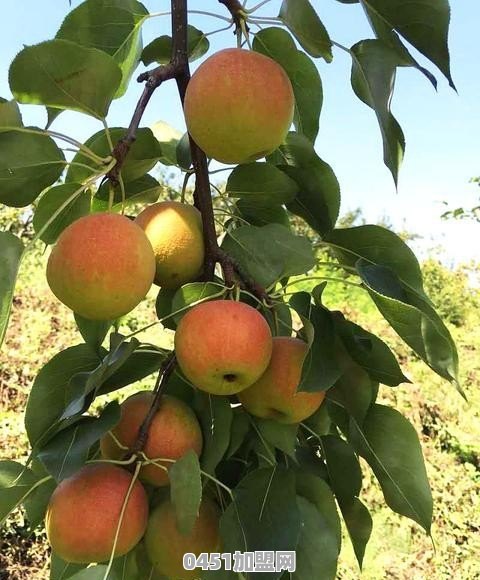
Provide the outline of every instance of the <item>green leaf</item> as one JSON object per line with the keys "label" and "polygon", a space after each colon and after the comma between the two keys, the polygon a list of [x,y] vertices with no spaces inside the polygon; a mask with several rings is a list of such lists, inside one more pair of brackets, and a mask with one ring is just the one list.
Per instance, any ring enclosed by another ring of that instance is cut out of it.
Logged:
{"label": "green leaf", "polygon": [[360,326],[352,322],[345,319],[342,314],[334,313],[334,322],[337,333],[340,336],[345,347],[352,359],[367,372],[372,380],[376,381],[389,386],[395,386],[405,382],[411,382],[403,374],[395,356],[388,346],[377,336],[367,331]]}
{"label": "green leaf", "polygon": [[348,356],[344,354],[343,358],[344,362],[343,372],[332,388],[328,390],[327,395],[328,399],[340,405],[350,415],[356,419],[359,424],[362,424],[366,414],[373,403],[375,402],[378,390],[378,384],[373,381],[363,368],[356,363]]}
{"label": "green leaf", "polygon": [[192,163],[190,145],[190,141],[188,133],[184,133],[178,142],[176,148],[176,153],[175,151],[178,166],[182,169],[187,170],[191,167]]}
{"label": "green leaf", "polygon": [[170,315],[173,311],[172,305],[173,299],[178,289],[171,289],[161,287],[157,296],[155,307],[157,318],[162,321],[161,324],[166,328],[172,330],[176,330],[176,324],[174,320]]}
{"label": "green leaf", "polygon": [[297,441],[298,424],[292,425],[281,424],[274,420],[262,419],[254,419],[255,423],[262,438],[265,442],[282,451],[291,457],[295,459],[295,448]]}
{"label": "green leaf", "polygon": [[54,244],[64,229],[76,220],[90,212],[90,193],[87,191],[83,191],[68,203],[69,198],[72,198],[73,194],[81,189],[82,185],[78,183],[66,183],[61,185],[51,187],[42,195],[35,210],[33,221],[34,230],[38,233],[42,230],[47,222],[57,210],[65,204],[64,208],[60,213],[46,229],[45,229],[39,238],[47,244]]}
{"label": "green leaf", "polygon": [[434,75],[425,68],[421,66],[411,54],[402,42],[397,34],[388,23],[365,3],[362,6],[373,30],[377,38],[386,44],[397,53],[399,60],[399,66],[406,66],[415,68],[424,74],[427,79],[431,82],[435,89],[437,88],[437,81]]}
{"label": "green leaf", "polygon": [[350,51],[352,58],[352,66],[351,81],[352,87],[357,97],[374,110],[381,131],[383,143],[384,163],[388,167],[397,186],[399,169],[402,162],[405,150],[405,139],[401,128],[391,112],[390,107],[394,87],[396,68],[399,64],[399,58],[396,52],[380,40],[363,40],[353,46]]}
{"label": "green leaf", "polygon": [[155,346],[148,344],[141,344],[125,359],[115,371],[111,369],[109,375],[103,377],[101,384],[98,389],[98,394],[105,394],[114,391],[141,380],[159,370],[164,362],[166,353]]}
{"label": "green leaf", "polygon": [[0,232],[0,348],[4,339],[8,323],[16,280],[23,253],[24,247],[19,238],[9,232]]}
{"label": "green leaf", "polygon": [[[116,575],[112,580],[165,580],[165,577],[156,571],[149,561],[148,555],[146,550],[145,543],[141,541],[127,554],[122,558],[115,558],[112,566],[112,570]],[[123,565],[120,569],[118,564],[123,562]]]}
{"label": "green leaf", "polygon": [[117,557],[113,559],[110,575],[107,577],[111,580],[141,580],[145,578],[149,580],[155,580],[155,577],[152,572],[153,568],[148,561],[147,553],[143,553],[141,557],[146,561],[142,563],[145,568],[144,575],[141,570],[140,572],[138,560],[140,556],[139,551],[143,544],[140,543],[123,556]]}
{"label": "green leaf", "polygon": [[313,57],[323,57],[327,62],[331,62],[332,58],[332,44],[327,31],[316,12],[308,0],[283,0],[279,13],[279,17],[293,34],[303,48]]}
{"label": "green leaf", "polygon": [[295,235],[286,228],[278,224],[270,224],[262,227],[250,226],[242,226],[229,232],[222,243],[222,248],[238,262],[244,271],[260,284],[267,287],[285,277],[306,273],[316,264],[312,246],[307,238]]}
{"label": "green leaf", "polygon": [[76,313],[74,313],[75,322],[80,333],[86,344],[92,347],[92,349],[100,355],[101,350],[100,348],[109,330],[112,325],[113,321],[98,321],[87,319]]}
{"label": "green leaf", "polygon": [[358,499],[362,483],[362,474],[359,462],[352,447],[342,439],[336,436],[329,435],[320,438],[322,453],[327,467],[329,482],[336,496],[360,566],[361,568],[366,545],[372,531],[372,519],[367,509]]}
{"label": "green leaf", "polygon": [[350,418],[348,413],[342,405],[333,400],[330,400],[330,393],[335,389],[331,389],[327,394],[327,398],[326,405],[328,412],[329,417],[332,423],[333,424],[338,427],[339,431],[346,436],[348,435],[349,429]]}
{"label": "green leaf", "polygon": [[357,498],[353,498],[350,502],[346,502],[341,505],[341,510],[357,560],[359,564],[360,568],[362,568],[365,550],[371,535],[373,524],[372,518],[369,511],[361,501]]}
{"label": "green leaf", "polygon": [[[39,527],[43,528],[46,511],[52,494],[57,485],[53,478],[35,488],[28,496],[23,503],[27,515],[29,527],[32,531]],[[32,463],[32,470],[39,479],[43,479],[49,475],[40,463],[35,459]]]}
{"label": "green leaf", "polygon": [[79,571],[84,569],[88,565],[84,564],[75,564],[67,562],[63,560],[57,555],[52,552],[51,556],[50,569],[50,580],[66,580],[70,578],[75,575]]}
{"label": "green leaf", "polygon": [[243,409],[242,407],[233,408],[233,417],[231,425],[230,442],[226,455],[226,459],[232,457],[239,449],[245,440],[250,431],[251,423],[249,416]]}
{"label": "green leaf", "polygon": [[298,507],[302,521],[301,535],[296,550],[296,570],[291,576],[292,580],[333,580],[336,576],[338,553],[338,548],[335,535],[327,524],[321,513],[315,505],[300,495],[297,499]]}
{"label": "green leaf", "polygon": [[99,50],[83,47],[73,42],[57,39],[24,48],[15,58],[10,66],[9,77],[10,88],[17,101],[26,104],[40,104],[55,108],[72,110],[86,113],[103,120],[107,115],[110,104],[120,85],[122,74],[120,69],[113,58]]}
{"label": "green leaf", "polygon": [[[149,204],[157,202],[164,188],[158,181],[149,174],[144,174],[146,175],[124,184],[125,198],[125,205],[122,199],[123,195],[121,186],[119,185],[113,188],[113,202],[112,211],[121,212],[123,207],[127,207],[135,204],[142,203]],[[111,183],[106,181],[97,191],[92,201],[92,209],[95,211],[108,211]]]}
{"label": "green leaf", "polygon": [[177,148],[179,143],[182,138],[182,133],[164,121],[159,121],[152,125],[151,129],[160,146],[161,154],[158,160],[163,164],[168,166],[175,165],[180,165],[180,164],[177,158]]}
{"label": "green leaf", "polygon": [[118,423],[120,419],[120,407],[117,402],[111,402],[104,410],[98,418],[90,417],[82,417],[74,424],[56,434],[46,445],[42,446],[37,456],[51,475],[58,481],[62,480],[72,475],[82,467],[87,459],[90,448]]}
{"label": "green leaf", "polygon": [[[144,177],[146,173],[152,169],[157,162],[161,155],[161,149],[151,130],[147,128],[140,128],[137,133],[136,139],[133,143],[122,167],[122,176],[125,183],[131,182]],[[92,172],[87,168],[90,167],[94,170],[98,170],[95,164],[90,158],[79,152],[74,157],[67,173],[66,181],[78,181],[83,182],[91,176]],[[84,144],[102,158],[110,156],[111,152],[107,136],[105,130],[101,130],[89,138]],[[127,129],[116,127],[109,130],[112,142],[115,143],[125,136]],[[75,163],[79,163],[89,166],[85,167],[75,165]]]}
{"label": "green leaf", "polygon": [[[303,505],[301,512],[304,518],[304,526],[311,529],[302,534],[298,545],[297,564],[297,570],[293,576],[294,580],[306,580],[310,578],[330,580],[335,578],[337,562],[341,544],[341,529],[339,517],[336,508],[334,497],[329,487],[323,479],[305,472],[298,472],[296,484],[298,496],[297,500],[299,507]],[[310,504],[307,512],[305,503],[302,498]],[[317,513],[310,508],[314,507]]]}
{"label": "green leaf", "polygon": [[296,486],[297,494],[303,497],[315,505],[324,516],[326,525],[331,529],[336,539],[337,547],[339,553],[341,542],[341,528],[339,519],[333,494],[329,486],[322,478],[306,473],[297,473]]}
{"label": "green leaf", "polygon": [[171,312],[178,312],[179,313],[172,317],[176,325],[188,310],[188,306],[193,305],[210,297],[215,298],[219,298],[219,294],[225,290],[225,287],[220,284],[213,282],[193,282],[184,285],[177,290],[174,295],[171,306]]}
{"label": "green leaf", "polygon": [[359,495],[362,484],[362,474],[359,462],[351,445],[339,437],[333,435],[321,436],[320,443],[322,452],[328,471],[330,485],[340,504],[346,502]]}
{"label": "green leaf", "polygon": [[375,304],[384,317],[404,341],[440,376],[456,384],[457,388],[462,393],[458,380],[458,356],[455,344],[447,328],[433,308],[425,299],[402,285],[400,281],[390,269],[368,263],[360,259],[357,265],[357,269]]}
{"label": "green leaf", "polygon": [[450,61],[448,49],[448,32],[450,17],[450,9],[448,0],[414,0],[408,3],[401,0],[361,0],[369,12],[376,15],[390,29],[394,29],[441,70],[449,82],[451,87],[455,89],[450,71]]}
{"label": "green leaf", "polygon": [[64,410],[61,417],[63,419],[69,419],[85,411],[91,398],[98,392],[107,379],[119,370],[131,356],[138,347],[139,343],[137,339],[133,338],[129,341],[125,341],[121,335],[110,334],[110,350],[97,367],[89,372],[81,372],[72,377],[70,381]]}
{"label": "green leaf", "polygon": [[47,123],[45,127],[45,129],[49,129],[52,124],[58,116],[62,113],[62,109],[57,109],[50,107],[46,106],[47,118]]}
{"label": "green leaf", "polygon": [[195,393],[195,410],[201,424],[204,443],[201,459],[202,469],[208,473],[214,475],[217,466],[225,455],[228,449],[230,441],[230,432],[233,415],[228,398],[227,397],[215,396],[197,391]]}
{"label": "green leaf", "polygon": [[[286,336],[291,337],[293,328],[292,312],[288,304],[279,302],[268,308],[262,307],[262,313],[266,319],[271,329],[273,336]],[[255,307],[258,305],[249,297],[252,301],[251,305]]]}
{"label": "green leaf", "polygon": [[351,267],[355,266],[358,259],[362,258],[368,262],[389,268],[394,271],[401,280],[413,289],[422,294],[424,290],[421,270],[416,256],[404,241],[396,233],[377,225],[363,225],[349,228],[334,229],[327,235],[325,240],[332,248],[335,254],[341,263]]}
{"label": "green leaf", "polygon": [[288,213],[284,207],[279,205],[271,205],[267,203],[259,203],[257,200],[249,198],[249,199],[244,198],[237,201],[235,205],[238,213],[242,219],[255,226],[264,226],[272,223],[276,223],[290,229],[290,222]]}
{"label": "green leaf", "polygon": [[293,294],[290,300],[290,305],[301,317],[309,348],[303,364],[301,380],[297,390],[312,392],[324,391],[332,387],[341,375],[343,371],[341,361],[337,356],[335,345],[335,331],[331,314],[328,310],[310,303],[310,295],[305,292]]}
{"label": "green leaf", "polygon": [[[108,566],[104,565],[97,565],[85,568],[69,578],[72,580],[104,580],[106,574],[108,570]],[[109,574],[107,578],[110,580],[114,580],[116,579]]]}
{"label": "green leaf", "polygon": [[91,371],[98,366],[100,360],[97,354],[84,344],[67,348],[67,349],[56,354],[40,371],[34,381],[27,404],[25,418],[25,427],[32,447],[39,443],[46,435],[53,433],[53,427],[61,416],[67,401],[70,379],[77,373]]}
{"label": "green leaf", "polygon": [[177,527],[181,534],[188,535],[192,532],[193,527],[198,517],[200,505],[202,497],[202,487],[200,466],[197,454],[192,449],[174,463],[169,471],[170,489],[171,500],[175,510]]}
{"label": "green leaf", "polygon": [[327,435],[331,430],[331,421],[327,409],[327,405],[322,404],[316,412],[312,415],[304,420],[303,424],[307,424],[311,431],[312,431],[319,437],[323,435]]}
{"label": "green leaf", "polygon": [[252,199],[260,203],[271,205],[281,205],[293,200],[298,190],[296,182],[289,178],[286,174],[269,163],[258,162],[244,164],[237,166],[231,173],[227,181],[225,191],[229,197],[248,199]]}
{"label": "green leaf", "polygon": [[[15,207],[24,207],[32,203],[45,188],[51,185],[59,178],[65,167],[65,159],[62,152],[51,138],[43,134],[29,134],[13,130],[0,132],[0,203]],[[33,127],[32,130],[41,131]]]}
{"label": "green leaf", "polygon": [[0,127],[22,127],[23,125],[21,113],[17,102],[14,100],[7,101],[7,100],[0,97]]}
{"label": "green leaf", "polygon": [[296,450],[296,459],[298,467],[296,466],[298,472],[310,474],[321,478],[326,481],[328,480],[328,474],[323,460],[318,455],[317,448],[313,447],[298,446]]}
{"label": "green leaf", "polygon": [[106,53],[112,57],[122,71],[122,81],[115,97],[120,97],[125,93],[132,75],[139,62],[142,49],[141,26],[145,20],[148,12],[143,5],[135,0],[86,0],[68,14],[61,26],[56,36],[57,38],[72,41],[84,47],[97,49]]}
{"label": "green leaf", "polygon": [[376,404],[369,410],[362,428],[352,419],[349,438],[359,454],[365,458],[374,472],[381,486],[386,502],[392,510],[417,522],[430,534],[433,505],[431,492],[427,477],[421,448],[416,431],[406,418],[392,408]]}
{"label": "green leaf", "polygon": [[0,461],[0,527],[2,526],[6,518],[18,505],[22,504],[24,500],[31,491],[34,485],[37,483],[38,479],[30,469],[16,462],[15,461]]}
{"label": "green leaf", "polygon": [[167,384],[165,387],[165,394],[171,395],[181,400],[190,407],[194,407],[195,403],[195,390],[192,384],[187,381],[181,374],[177,367],[171,375]]}
{"label": "green leaf", "polygon": [[319,119],[323,98],[322,82],[318,71],[315,65],[309,57],[301,51],[297,50],[295,43],[288,32],[279,28],[266,28],[254,35],[253,49],[273,59],[283,67],[291,82],[295,97],[295,105],[294,124],[297,132],[303,134],[314,144],[319,128]]}
{"label": "green leaf", "polygon": [[[172,37],[165,35],[155,39],[143,49],[141,57],[143,64],[146,66],[154,62],[161,64],[166,64],[170,62],[172,55]],[[193,61],[203,56],[209,49],[210,43],[204,33],[193,26],[187,24],[187,34],[188,42],[187,53],[189,61]]]}
{"label": "green leaf", "polygon": [[301,217],[315,230],[322,236],[334,228],[340,210],[340,189],[337,179],[330,166],[318,157],[311,143],[306,136],[291,132],[287,136],[285,144],[281,146],[275,158],[277,165],[290,177],[296,181],[300,189],[294,201],[288,205],[289,211]]}
{"label": "green leaf", "polygon": [[[248,474],[237,486],[233,491],[234,499],[222,516],[220,522],[220,530],[223,550],[228,552],[243,551],[294,551],[299,539],[301,527],[301,519],[296,499],[295,486],[295,473],[278,466],[254,470]],[[261,573],[250,573],[249,578],[260,580],[265,575]],[[269,578],[279,578],[283,572],[269,573]]]}

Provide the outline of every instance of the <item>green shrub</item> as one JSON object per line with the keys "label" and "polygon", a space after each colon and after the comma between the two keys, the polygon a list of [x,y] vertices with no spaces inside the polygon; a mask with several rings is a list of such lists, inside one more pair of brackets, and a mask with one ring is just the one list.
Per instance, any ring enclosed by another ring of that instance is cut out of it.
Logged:
{"label": "green shrub", "polygon": [[473,287],[469,276],[475,272],[474,267],[459,266],[454,269],[450,269],[444,266],[436,257],[432,256],[422,263],[425,290],[437,309],[441,317],[455,326],[463,326],[470,312],[480,305],[480,297],[478,289]]}

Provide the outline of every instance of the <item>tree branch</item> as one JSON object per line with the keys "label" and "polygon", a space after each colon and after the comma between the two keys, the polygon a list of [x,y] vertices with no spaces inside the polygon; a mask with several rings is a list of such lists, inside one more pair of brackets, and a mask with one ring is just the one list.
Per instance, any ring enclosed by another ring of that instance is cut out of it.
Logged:
{"label": "tree branch", "polygon": [[242,27],[242,21],[244,22],[245,30],[248,31],[249,29],[245,21],[245,15],[243,7],[240,0],[217,0],[227,8],[231,15],[235,26],[235,33],[238,34],[243,32]]}
{"label": "tree branch", "polygon": [[141,82],[146,82],[143,92],[137,104],[129,126],[126,135],[117,143],[112,152],[112,156],[118,161],[113,168],[106,176],[114,185],[118,185],[120,172],[133,142],[135,141],[137,132],[146,107],[155,90],[165,81],[176,77],[182,69],[182,64],[172,58],[172,61],[166,65],[162,65],[152,70],[141,74],[136,81]]}
{"label": "tree branch", "polygon": [[[172,79],[176,81],[182,105],[190,78],[188,57],[187,18],[187,0],[171,0],[172,12],[172,51],[171,62],[141,74],[137,80],[146,83],[142,94],[137,104],[126,134],[116,145],[112,153],[118,163],[106,176],[114,185],[118,183],[118,177],[132,144],[135,140],[137,131],[147,104],[157,87],[167,80]],[[214,278],[215,265],[220,263],[227,286],[238,284],[258,297],[262,301],[268,301],[268,296],[265,290],[243,272],[237,262],[225,253],[218,245],[214,217],[207,158],[205,154],[189,135],[192,163],[196,179],[194,195],[194,204],[201,213],[205,248],[204,268],[202,278],[207,281]],[[219,0],[230,12],[235,22],[239,22],[243,17],[243,8],[239,0]]]}
{"label": "tree branch", "polygon": [[[123,164],[137,133],[145,109],[156,88],[166,80],[175,78],[181,101],[183,105],[190,76],[188,57],[187,20],[187,0],[171,0],[172,14],[172,54],[170,62],[140,75],[137,80],[141,82],[146,81],[144,90],[137,104],[126,134],[115,146],[113,154],[117,161],[116,166],[106,177],[116,184]],[[249,291],[266,304],[271,303],[266,290],[244,273],[237,262],[219,247],[216,232],[207,158],[204,152],[189,135],[192,162],[196,180],[194,195],[194,203],[201,213],[205,250],[203,280],[213,280],[216,263],[221,265],[225,281],[228,286],[239,285]],[[140,428],[134,445],[128,453],[131,455],[137,454],[145,448],[151,423],[160,406],[163,389],[176,365],[175,354],[171,353],[160,369],[154,391],[154,399],[147,415]],[[238,0],[218,0],[228,8],[234,20],[240,22],[242,6]]]}
{"label": "tree branch", "polygon": [[155,415],[159,409],[164,388],[174,370],[176,363],[176,359],[174,353],[171,353],[165,360],[159,372],[154,389],[154,399],[147,415],[141,425],[134,445],[129,452],[129,456],[135,455],[143,450],[148,440],[149,429]]}

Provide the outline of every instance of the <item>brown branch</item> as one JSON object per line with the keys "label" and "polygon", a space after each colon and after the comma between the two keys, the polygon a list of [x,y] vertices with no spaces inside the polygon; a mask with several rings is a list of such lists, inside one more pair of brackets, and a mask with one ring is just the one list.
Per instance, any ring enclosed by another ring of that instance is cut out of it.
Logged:
{"label": "brown branch", "polygon": [[[137,104],[126,134],[114,147],[113,155],[117,160],[117,165],[105,176],[114,184],[118,183],[118,178],[124,162],[135,139],[144,112],[149,101],[157,87],[167,80],[172,79],[176,80],[182,106],[190,77],[188,58],[187,19],[187,0],[171,0],[172,12],[172,53],[171,62],[141,74],[138,78],[138,82],[146,82],[143,92]],[[267,304],[271,303],[266,290],[244,273],[238,263],[219,247],[216,232],[207,157],[189,134],[192,163],[196,179],[194,198],[195,205],[200,211],[202,218],[205,252],[203,280],[213,280],[216,263],[221,265],[225,281],[228,286],[237,285],[249,291]],[[154,400],[140,428],[134,444],[128,453],[130,457],[141,452],[147,443],[149,431],[152,421],[160,406],[163,391],[176,365],[175,353],[171,353],[163,363],[158,375],[154,390]],[[240,22],[242,7],[238,0],[218,0],[229,9],[235,22]]]}
{"label": "brown branch", "polygon": [[[156,88],[166,80],[175,79],[182,104],[190,78],[188,58],[187,20],[187,0],[172,0],[172,53],[171,62],[141,74],[137,80],[146,83],[142,94],[137,104],[126,134],[114,147],[113,155],[117,160],[117,164],[106,176],[114,185],[118,183],[118,178],[131,146],[135,139],[145,109]],[[205,251],[204,269],[202,279],[213,280],[216,263],[221,265],[225,280],[227,285],[237,284],[253,293],[261,300],[269,300],[266,291],[242,272],[239,265],[219,247],[216,233],[207,158],[205,154],[189,135],[192,163],[196,179],[194,195],[194,204],[201,213],[204,237]],[[243,8],[239,0],[219,0],[230,12],[235,23],[243,18]]]}
{"label": "brown branch", "polygon": [[159,372],[154,389],[154,399],[147,415],[141,425],[134,445],[130,451],[129,449],[129,456],[135,455],[143,450],[148,440],[149,430],[154,417],[159,409],[164,388],[166,385],[176,365],[176,359],[174,353],[171,353],[165,360]]}
{"label": "brown branch", "polygon": [[243,12],[243,7],[240,1],[241,0],[218,0],[220,4],[223,4],[229,11],[234,18]]}
{"label": "brown branch", "polygon": [[[232,17],[233,22],[235,26],[235,34],[242,36],[244,29],[248,34],[249,28],[246,22],[246,18],[243,6],[239,0],[217,0],[227,8],[230,13]],[[242,29],[242,22],[244,27]]]}
{"label": "brown branch", "polygon": [[182,64],[177,61],[172,59],[170,63],[158,67],[150,71],[142,73],[138,78],[138,82],[142,82],[146,81],[143,92],[137,104],[126,134],[122,139],[118,141],[112,152],[112,156],[117,160],[116,164],[106,176],[115,186],[119,181],[119,175],[132,144],[135,141],[137,132],[146,107],[155,90],[165,81],[176,77],[182,69]]}
{"label": "brown branch", "polygon": [[[214,276],[215,265],[218,260],[219,249],[214,219],[213,208],[207,158],[205,154],[189,135],[191,155],[196,181],[194,195],[194,203],[201,213],[205,247],[205,255],[203,276],[204,280],[212,280]],[[172,14],[173,36],[179,46],[183,48],[186,56],[187,46],[187,0],[172,0]],[[186,91],[190,78],[188,58],[184,58],[183,72],[176,77],[177,85],[181,101],[183,106]]]}

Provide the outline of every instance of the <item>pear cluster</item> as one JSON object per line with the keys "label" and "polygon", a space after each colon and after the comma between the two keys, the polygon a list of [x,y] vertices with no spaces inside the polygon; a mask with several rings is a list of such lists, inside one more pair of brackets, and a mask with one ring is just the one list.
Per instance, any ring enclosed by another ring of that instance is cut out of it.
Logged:
{"label": "pear cluster", "polygon": [[[46,530],[54,553],[71,563],[104,562],[127,553],[142,541],[152,565],[161,576],[175,580],[194,578],[196,573],[185,571],[181,562],[185,553],[217,552],[220,548],[219,530],[220,506],[205,494],[191,533],[182,535],[177,526],[174,506],[162,490],[170,484],[169,471],[173,463],[191,450],[201,458],[204,443],[201,426],[192,407],[173,395],[163,394],[150,423],[139,472],[133,477],[134,464],[126,465],[123,460],[135,449],[140,429],[152,407],[154,393],[142,390],[122,401],[120,421],[100,441],[101,457],[60,483],[51,497],[46,516]],[[175,201],[162,201],[148,206],[133,219],[110,212],[95,213],[79,219],[63,230],[48,259],[47,278],[50,288],[59,300],[81,317],[94,321],[113,321],[132,311],[146,296],[153,284],[174,290],[201,277],[205,254],[202,216],[195,207]],[[284,423],[299,423],[316,411],[323,401],[324,393],[298,392],[308,345],[297,338],[272,336],[270,325],[258,309],[241,301],[218,299],[200,302],[181,316],[174,337],[175,357],[184,382],[210,395],[227,396],[251,415]],[[208,156],[224,163],[242,163],[261,158],[275,150],[283,141],[293,119],[294,101],[291,84],[283,69],[274,60],[251,51],[227,48],[206,60],[191,78],[185,98],[185,116],[189,133]]]}

